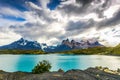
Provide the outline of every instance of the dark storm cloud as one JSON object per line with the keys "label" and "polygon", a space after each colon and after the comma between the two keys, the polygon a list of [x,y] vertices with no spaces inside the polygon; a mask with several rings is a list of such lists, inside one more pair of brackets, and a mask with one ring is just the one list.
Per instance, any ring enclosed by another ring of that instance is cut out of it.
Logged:
{"label": "dark storm cloud", "polygon": [[72,22],[74,21],[69,22],[66,28],[66,31],[79,31],[83,32],[90,28],[95,27],[97,29],[102,29],[108,27],[114,27],[119,24],[120,24],[120,10],[118,11],[114,14],[112,18],[106,19],[103,20],[99,22],[95,21],[92,19],[91,19],[85,22],[83,21]]}
{"label": "dark storm cloud", "polygon": [[75,22],[71,21],[69,22],[66,28],[66,31],[75,31],[80,30],[81,32],[84,31],[89,28],[93,26],[94,25],[94,21],[91,19],[87,21],[79,21]]}
{"label": "dark storm cloud", "polygon": [[86,9],[88,8],[88,6],[82,7],[80,3],[79,6],[78,6],[71,4],[67,4],[69,5],[65,5],[61,7],[58,7],[56,8],[65,14],[70,15],[68,16],[73,15],[80,15],[88,12],[87,11]]}
{"label": "dark storm cloud", "polygon": [[114,26],[120,24],[120,10],[116,12],[112,18],[108,19],[106,19],[100,22],[99,24],[99,28],[109,27],[110,26]]}
{"label": "dark storm cloud", "polygon": [[[108,9],[111,5],[112,1],[111,3],[112,0],[104,0],[104,2],[100,7],[96,8],[95,12],[97,13],[99,18],[101,18],[105,17],[103,14],[104,11]],[[95,4],[98,4],[100,4],[98,3],[102,1],[100,0],[98,0],[97,3],[95,1]]]}
{"label": "dark storm cloud", "polygon": [[[76,0],[76,3],[79,3],[83,5],[84,6],[89,4],[93,2],[96,4],[98,4],[102,2],[102,0]],[[104,0],[104,3],[102,4],[102,8],[104,8],[109,5],[107,4],[110,4],[111,0]]]}
{"label": "dark storm cloud", "polygon": [[91,19],[87,21],[78,21],[76,22],[70,21],[66,27],[66,37],[69,36],[70,37],[71,36],[75,36],[83,33],[87,31],[91,28],[93,28],[93,27],[95,23],[96,22],[92,19]]}
{"label": "dark storm cloud", "polygon": [[[85,16],[91,13],[95,13],[97,14],[99,19],[101,18],[105,18],[103,20],[99,22],[95,21],[94,22],[94,17],[91,19],[87,19],[89,20],[85,22],[81,20],[76,22],[72,21],[68,22],[68,23],[65,29],[69,32],[70,31],[77,31],[75,32],[74,33],[77,34],[76,32],[80,33],[78,32],[85,32],[87,29],[95,27],[97,29],[101,29],[107,27],[115,26],[115,25],[119,24],[120,20],[120,11],[117,11],[113,16],[113,17],[108,19],[108,18],[105,19],[106,16],[104,16],[104,11],[111,7],[112,6],[111,3],[112,5],[112,0],[104,0],[104,3],[103,1],[102,3],[103,0],[76,0],[76,3],[80,5],[81,5],[81,4],[85,6],[77,6],[73,4],[64,5],[63,7],[58,7],[58,10],[62,10],[61,11],[69,16]],[[94,5],[91,5],[91,3],[94,3]]]}
{"label": "dark storm cloud", "polygon": [[[60,10],[65,14],[69,15],[70,16],[71,15],[84,16],[90,13],[97,13],[99,18],[103,18],[104,16],[103,15],[103,11],[104,11],[110,7],[111,3],[112,0],[104,0],[104,2],[103,2],[100,0],[76,0],[76,5],[75,3],[71,4],[64,5],[61,7],[56,8],[59,10]],[[78,5],[80,6],[77,6]]]}
{"label": "dark storm cloud", "polygon": [[83,5],[84,6],[92,2],[94,0],[76,0],[77,3],[82,3]]}

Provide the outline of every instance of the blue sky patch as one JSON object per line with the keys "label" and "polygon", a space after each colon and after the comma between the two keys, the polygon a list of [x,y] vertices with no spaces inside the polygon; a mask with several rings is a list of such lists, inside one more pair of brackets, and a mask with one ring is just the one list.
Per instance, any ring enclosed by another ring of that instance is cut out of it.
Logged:
{"label": "blue sky patch", "polygon": [[49,9],[50,8],[52,10],[53,10],[60,4],[61,0],[51,0],[49,4],[47,5]]}
{"label": "blue sky patch", "polygon": [[21,21],[19,22],[24,21],[25,21],[25,19],[20,17],[10,16],[3,16],[2,18],[15,21]]}

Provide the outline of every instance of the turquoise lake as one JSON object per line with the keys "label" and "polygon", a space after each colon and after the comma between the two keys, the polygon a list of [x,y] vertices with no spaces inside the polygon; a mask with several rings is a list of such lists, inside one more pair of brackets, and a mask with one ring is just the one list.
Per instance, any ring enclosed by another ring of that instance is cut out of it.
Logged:
{"label": "turquoise lake", "polygon": [[62,69],[66,71],[72,69],[81,69],[83,70],[89,68],[87,67],[91,67],[100,66],[107,67],[114,70],[118,68],[120,68],[120,57],[116,56],[112,56],[98,55],[66,55],[52,54],[48,54],[46,55],[0,55],[0,70],[8,71],[9,72],[20,71],[24,71],[31,72],[31,71],[36,64],[40,61],[44,60],[48,60],[51,63],[52,67],[51,71],[56,71],[61,68]]}

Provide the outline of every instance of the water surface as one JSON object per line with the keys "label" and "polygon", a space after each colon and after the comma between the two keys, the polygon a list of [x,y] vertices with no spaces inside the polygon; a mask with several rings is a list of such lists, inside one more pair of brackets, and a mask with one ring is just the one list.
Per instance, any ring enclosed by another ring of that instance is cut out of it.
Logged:
{"label": "water surface", "polygon": [[114,70],[115,69],[120,68],[120,57],[118,56],[113,56],[97,55],[65,55],[61,54],[63,55],[55,54],[48,54],[46,55],[0,55],[0,69],[6,71],[12,72],[17,71],[24,71],[31,72],[31,71],[36,64],[40,61],[44,60],[48,60],[51,63],[52,67],[51,71],[56,71],[61,68],[62,69],[66,71],[66,70],[75,69],[85,69],[89,67],[101,66],[105,67],[109,67],[109,68]]}

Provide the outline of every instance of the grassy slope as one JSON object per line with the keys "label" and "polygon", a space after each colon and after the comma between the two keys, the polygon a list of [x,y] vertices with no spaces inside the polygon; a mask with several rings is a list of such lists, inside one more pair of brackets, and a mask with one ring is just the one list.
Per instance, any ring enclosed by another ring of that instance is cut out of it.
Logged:
{"label": "grassy slope", "polygon": [[46,53],[40,50],[0,50],[0,54],[44,54]]}
{"label": "grassy slope", "polygon": [[117,46],[115,47],[97,47],[85,49],[79,49],[68,51],[60,52],[62,53],[74,54],[72,53],[76,54],[81,54],[90,55],[94,54],[105,55],[120,55],[120,45],[119,47]]}

